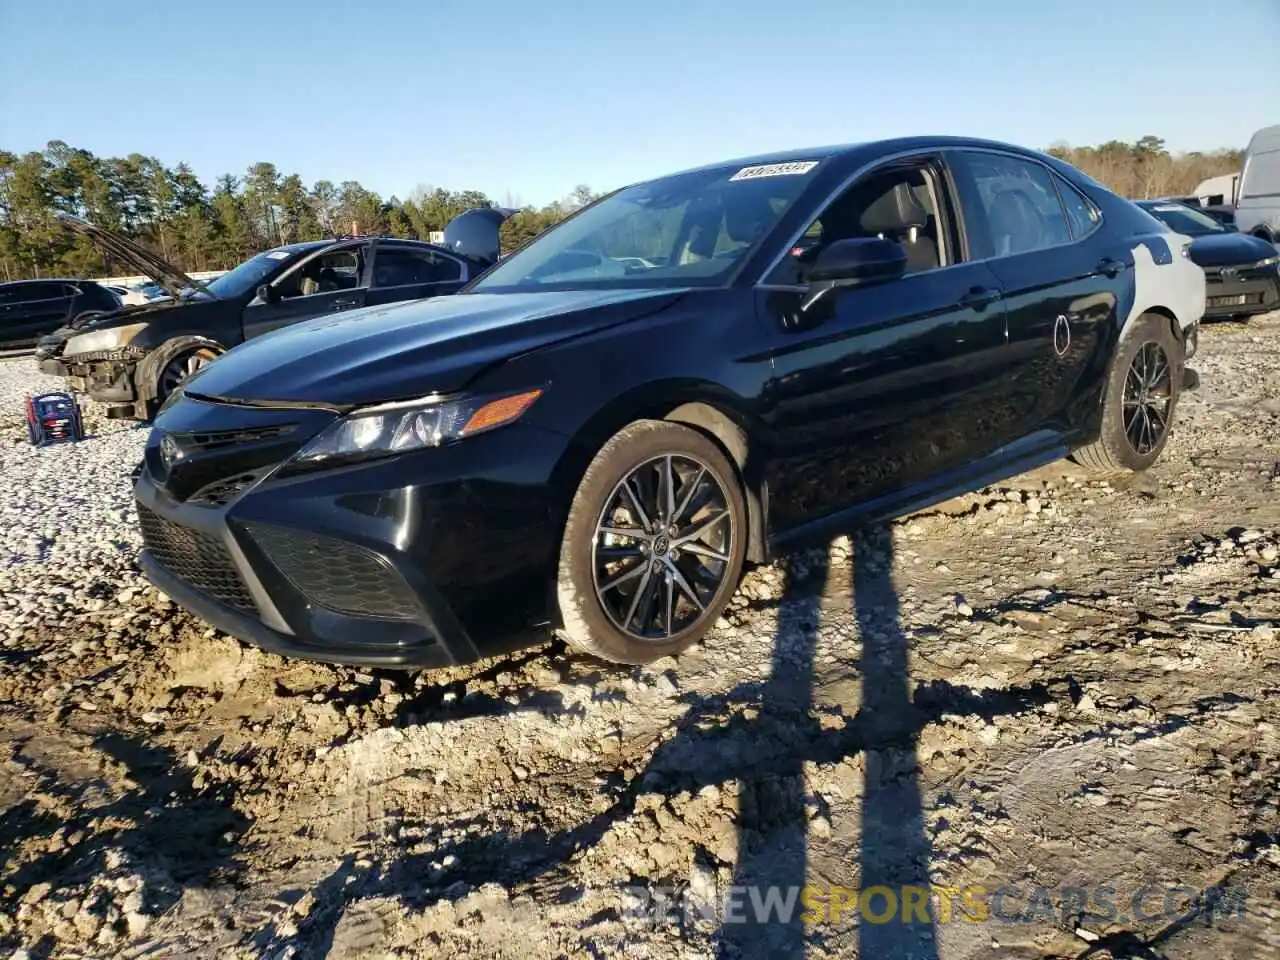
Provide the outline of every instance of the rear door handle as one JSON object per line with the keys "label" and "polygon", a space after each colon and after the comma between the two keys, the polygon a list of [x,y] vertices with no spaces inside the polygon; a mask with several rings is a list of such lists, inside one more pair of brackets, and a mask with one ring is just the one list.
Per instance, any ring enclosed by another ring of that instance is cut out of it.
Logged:
{"label": "rear door handle", "polygon": [[1000,291],[978,286],[974,286],[957,302],[960,307],[981,310],[991,303],[1001,299]]}
{"label": "rear door handle", "polygon": [[1114,277],[1127,268],[1123,262],[1110,257],[1105,257],[1097,265],[1097,271],[1109,277]]}

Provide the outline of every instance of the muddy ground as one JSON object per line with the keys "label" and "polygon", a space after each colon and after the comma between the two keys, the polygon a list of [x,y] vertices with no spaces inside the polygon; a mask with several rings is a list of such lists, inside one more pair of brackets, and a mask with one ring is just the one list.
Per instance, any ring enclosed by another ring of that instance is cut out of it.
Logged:
{"label": "muddy ground", "polygon": [[[765,957],[1280,957],[1280,317],[1206,327],[1196,366],[1204,384],[1181,400],[1173,443],[1149,474],[1100,482],[1065,462],[752,572],[707,643],[647,669],[618,668],[573,653],[556,641],[506,658],[413,676],[306,664],[256,652],[177,609],[139,578],[128,478],[144,432],[89,416],[93,438],[73,447],[33,451],[20,438],[19,397],[45,383],[25,360],[0,362],[0,760],[0,948],[25,957]],[[788,922],[736,922],[769,894],[809,885]],[[928,884],[935,889],[911,924],[872,922]],[[655,909],[660,890],[693,909]]]}

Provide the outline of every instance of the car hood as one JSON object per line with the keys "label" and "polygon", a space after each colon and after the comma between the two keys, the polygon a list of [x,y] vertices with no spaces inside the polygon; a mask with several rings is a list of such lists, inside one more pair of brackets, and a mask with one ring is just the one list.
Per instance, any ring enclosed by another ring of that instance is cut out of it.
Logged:
{"label": "car hood", "polygon": [[1193,240],[1189,252],[1191,260],[1203,268],[1252,264],[1264,258],[1276,256],[1276,248],[1261,238],[1239,233],[1222,233],[1200,236]]}
{"label": "car hood", "polygon": [[289,326],[235,348],[187,382],[189,394],[244,402],[293,402],[348,407],[462,390],[484,370],[503,360],[660,311],[675,301],[685,291],[668,289],[659,291],[613,290],[459,295],[356,310]]}
{"label": "car hood", "polygon": [[114,232],[64,212],[58,212],[55,217],[64,227],[93,241],[119,259],[125,261],[153,280],[177,300],[185,289],[204,290],[203,286],[167,261]]}

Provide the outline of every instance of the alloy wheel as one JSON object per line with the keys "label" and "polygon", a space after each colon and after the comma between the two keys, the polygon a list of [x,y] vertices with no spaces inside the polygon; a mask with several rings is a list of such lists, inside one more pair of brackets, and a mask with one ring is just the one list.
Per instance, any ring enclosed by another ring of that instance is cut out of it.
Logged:
{"label": "alloy wheel", "polygon": [[696,457],[682,453],[651,458],[630,471],[611,492],[597,521],[593,544],[592,569],[596,595],[609,620],[619,629],[636,639],[663,641],[699,622],[724,583],[738,534],[726,490],[712,469]]}
{"label": "alloy wheel", "polygon": [[1123,398],[1124,422],[1127,440],[1134,452],[1143,457],[1158,447],[1167,430],[1172,396],[1172,367],[1162,346],[1155,342],[1146,342],[1132,360],[1126,376]]}
{"label": "alloy wheel", "polygon": [[170,361],[163,369],[159,378],[159,397],[163,399],[192,374],[216,358],[217,354],[211,349],[203,348],[179,356]]}

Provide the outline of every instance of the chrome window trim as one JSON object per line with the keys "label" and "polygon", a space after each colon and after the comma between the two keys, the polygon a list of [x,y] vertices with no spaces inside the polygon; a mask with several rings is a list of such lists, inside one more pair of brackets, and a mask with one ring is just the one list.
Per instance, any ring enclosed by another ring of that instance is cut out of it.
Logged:
{"label": "chrome window trim", "polygon": [[[1009,159],[1018,160],[1040,166],[1049,176],[1063,213],[1063,221],[1069,235],[1071,231],[1066,218],[1066,211],[1059,194],[1055,179],[1065,179],[1040,159],[985,146],[979,147],[955,147],[948,151],[953,153],[974,152],[986,153]],[[1064,243],[1057,243],[1027,251],[1003,256],[991,256],[967,262],[988,262],[1014,258],[1075,245],[1092,236],[1102,227],[1104,221],[1103,212],[1093,201],[1080,191],[1077,191],[1098,211],[1099,219],[1094,230],[1080,238],[1072,238]]]}
{"label": "chrome window trim", "polygon": [[[778,254],[759,275],[754,287],[775,286],[766,284],[766,280],[781,263],[819,215],[824,211],[857,180],[878,167],[902,159],[944,154],[943,148],[915,148],[880,157],[858,168],[848,176],[815,207],[817,213],[806,221],[781,248]],[[780,285],[784,289],[791,289],[791,285]]]}
{"label": "chrome window trim", "polygon": [[[856,169],[825,197],[817,207],[819,213],[796,232],[762,273],[753,287],[760,290],[800,291],[809,290],[808,285],[778,284],[767,283],[767,279],[778,267],[807,230],[817,216],[858,180],[883,165],[913,157],[939,156],[945,159],[948,155],[968,152],[985,153],[1038,165],[1050,176],[1056,195],[1058,189],[1054,178],[1065,179],[1039,158],[982,145],[968,146],[949,145],[933,149],[923,148],[901,151],[879,158]],[[1007,256],[992,256],[959,260],[933,270],[922,272],[920,276],[935,274],[941,271],[971,264],[987,263],[1076,245],[1093,236],[1105,223],[1104,211],[1085,194],[1068,181],[1068,186],[1074,188],[1098,211],[1099,219],[1094,230],[1080,238]],[[955,201],[959,205],[960,199],[958,189]],[[1062,213],[1066,224],[1065,206]]]}

